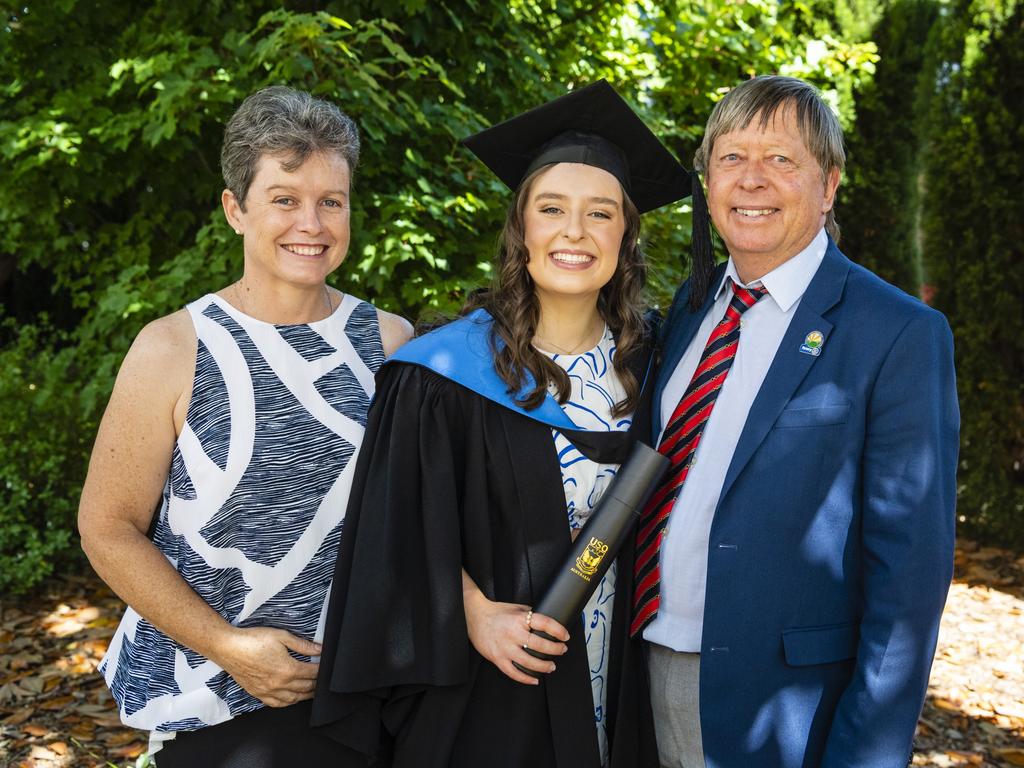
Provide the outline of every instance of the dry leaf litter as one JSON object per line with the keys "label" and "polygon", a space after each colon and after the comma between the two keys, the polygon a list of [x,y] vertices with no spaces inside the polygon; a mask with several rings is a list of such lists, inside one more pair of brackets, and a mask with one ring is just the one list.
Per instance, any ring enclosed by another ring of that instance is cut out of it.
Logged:
{"label": "dry leaf litter", "polygon": [[[96,669],[123,610],[123,604],[93,577],[76,577],[52,583],[42,595],[25,602],[0,600],[0,765],[13,768],[120,767],[145,764],[146,734],[120,725],[114,703]],[[912,765],[939,768],[1024,766],[1024,556],[962,540],[956,552],[956,576],[947,601],[927,699],[917,730]]]}

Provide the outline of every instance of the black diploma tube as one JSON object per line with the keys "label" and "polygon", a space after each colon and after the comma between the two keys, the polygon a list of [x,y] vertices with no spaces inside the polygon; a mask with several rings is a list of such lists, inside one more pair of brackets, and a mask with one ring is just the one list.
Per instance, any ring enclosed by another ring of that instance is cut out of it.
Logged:
{"label": "black diploma tube", "polygon": [[[567,628],[574,621],[600,583],[664,473],[670,465],[669,459],[647,445],[638,442],[634,444],[630,455],[600,499],[590,518],[580,531],[565,560],[557,572],[545,595],[535,607],[533,611],[553,618]],[[551,660],[550,656],[527,649],[536,658]],[[545,633],[534,629],[533,633],[550,640],[556,640]],[[533,672],[520,668],[524,672],[536,676]]]}

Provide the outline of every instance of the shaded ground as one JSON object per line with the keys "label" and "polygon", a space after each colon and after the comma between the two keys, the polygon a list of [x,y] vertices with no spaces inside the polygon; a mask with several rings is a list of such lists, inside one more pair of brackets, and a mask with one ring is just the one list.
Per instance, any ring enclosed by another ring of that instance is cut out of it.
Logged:
{"label": "shaded ground", "polygon": [[15,767],[62,768],[66,766],[131,766],[146,749],[147,735],[121,725],[111,696],[96,669],[123,611],[123,604],[95,578],[73,578],[50,584],[44,595],[24,604],[0,601],[0,765]]}
{"label": "shaded ground", "polygon": [[[73,578],[55,583],[42,596],[24,603],[0,601],[0,765],[16,768],[64,768],[70,766],[133,766],[146,749],[146,735],[119,724],[114,705],[96,669],[123,609],[122,604],[94,578]],[[1024,556],[961,541],[957,550],[956,575],[944,616],[928,699],[918,727],[913,765],[937,768],[1024,766]]]}

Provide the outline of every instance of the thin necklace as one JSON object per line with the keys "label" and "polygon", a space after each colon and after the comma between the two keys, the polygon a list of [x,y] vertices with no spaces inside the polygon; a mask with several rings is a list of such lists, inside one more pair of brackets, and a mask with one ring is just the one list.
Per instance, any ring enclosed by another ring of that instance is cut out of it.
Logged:
{"label": "thin necklace", "polygon": [[[239,310],[248,315],[253,316],[247,309],[239,288],[241,281],[239,280],[231,286]],[[325,301],[327,308],[327,317],[329,317],[334,313],[333,299],[325,282],[322,287]]]}
{"label": "thin necklace", "polygon": [[[594,345],[588,343],[588,341],[594,334],[591,330],[575,344],[567,348],[563,347],[535,334],[533,340],[534,345],[538,345],[545,348],[560,354],[571,355],[579,353],[591,349]],[[605,324],[602,321],[601,331],[601,335],[598,340],[603,337]]]}

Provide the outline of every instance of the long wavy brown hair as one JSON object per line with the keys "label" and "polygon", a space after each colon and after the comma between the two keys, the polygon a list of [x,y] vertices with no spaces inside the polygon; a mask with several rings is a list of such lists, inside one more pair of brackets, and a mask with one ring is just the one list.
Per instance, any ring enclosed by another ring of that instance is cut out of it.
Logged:
{"label": "long wavy brown hair", "polygon": [[[523,180],[509,209],[498,246],[496,275],[491,287],[471,296],[463,310],[463,314],[478,308],[485,308],[493,318],[491,341],[496,371],[507,384],[510,392],[519,392],[527,381],[527,371],[533,378],[536,386],[516,402],[526,409],[536,408],[542,403],[550,384],[554,383],[559,403],[566,403],[571,393],[570,382],[565,370],[532,345],[539,318],[539,301],[527,266],[529,255],[525,242],[525,210],[535,178],[552,166],[546,165],[537,169]],[[646,281],[646,263],[639,242],[641,224],[639,212],[623,190],[623,208],[625,227],[616,270],[609,282],[600,290],[597,305],[598,311],[616,338],[616,350],[613,360],[613,367],[625,391],[625,397],[613,406],[612,415],[616,417],[635,411],[640,393],[640,384],[630,366],[644,348],[647,332],[643,314],[645,305],[642,294]]]}

